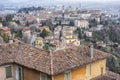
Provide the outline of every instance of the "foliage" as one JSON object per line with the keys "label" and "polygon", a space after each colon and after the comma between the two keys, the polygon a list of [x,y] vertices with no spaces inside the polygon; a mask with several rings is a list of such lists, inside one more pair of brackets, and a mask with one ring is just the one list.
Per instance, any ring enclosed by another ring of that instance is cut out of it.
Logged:
{"label": "foliage", "polygon": [[40,36],[43,38],[47,37],[48,35],[49,37],[50,32],[49,32],[45,29],[41,32]]}
{"label": "foliage", "polygon": [[97,22],[95,19],[91,19],[93,20],[89,20],[89,28],[96,26],[97,26],[98,23]]}
{"label": "foliage", "polygon": [[28,8],[22,8],[17,12],[19,13],[23,12],[27,13],[31,11],[41,10],[45,10],[44,9],[43,7],[30,7]]}
{"label": "foliage", "polygon": [[2,17],[0,17],[0,22],[2,22]]}
{"label": "foliage", "polygon": [[74,26],[74,21],[70,21],[69,26]]}
{"label": "foliage", "polygon": [[45,43],[43,47],[43,49],[44,49],[48,51],[49,51],[49,44]]}
{"label": "foliage", "polygon": [[80,28],[78,28],[73,32],[77,34],[78,34],[78,38],[82,39],[83,38],[82,31]]}
{"label": "foliage", "polygon": [[15,15],[8,14],[6,17],[6,21],[8,22],[12,21],[12,20],[14,16]]}
{"label": "foliage", "polygon": [[14,36],[18,38],[22,38],[22,30],[15,31],[13,28],[11,31],[12,34],[14,34]]}
{"label": "foliage", "polygon": [[13,22],[18,23],[16,24],[20,25],[20,21],[18,20]]}
{"label": "foliage", "polygon": [[3,27],[4,26],[8,26],[10,24],[8,23],[14,20],[12,20],[14,15],[9,14],[5,16],[5,20],[2,20]]}
{"label": "foliage", "polygon": [[5,34],[2,35],[3,40],[7,43],[9,42],[9,36]]}
{"label": "foliage", "polygon": [[54,47],[54,45],[49,43],[45,43],[43,47],[43,49],[47,50],[48,52],[51,48],[49,47]]}

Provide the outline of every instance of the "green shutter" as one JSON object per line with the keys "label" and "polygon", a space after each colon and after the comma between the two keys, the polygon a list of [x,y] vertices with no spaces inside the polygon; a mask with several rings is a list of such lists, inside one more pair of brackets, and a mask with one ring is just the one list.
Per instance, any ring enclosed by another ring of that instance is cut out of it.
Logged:
{"label": "green shutter", "polygon": [[11,78],[12,76],[12,67],[10,66],[5,67],[6,69],[6,78]]}
{"label": "green shutter", "polygon": [[47,80],[47,76],[45,74],[41,74],[41,80]]}

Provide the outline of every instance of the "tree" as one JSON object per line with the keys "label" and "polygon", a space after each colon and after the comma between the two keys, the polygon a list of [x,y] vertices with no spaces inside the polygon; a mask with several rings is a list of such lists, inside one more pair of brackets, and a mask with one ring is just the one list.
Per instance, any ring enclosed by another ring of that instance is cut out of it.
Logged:
{"label": "tree", "polygon": [[22,30],[17,30],[16,32],[13,28],[11,31],[12,34],[15,34],[15,37],[20,38],[22,38]]}
{"label": "tree", "polygon": [[49,45],[50,44],[46,43],[45,44],[43,47],[43,49],[47,50],[48,52],[49,50]]}
{"label": "tree", "polygon": [[6,21],[8,22],[12,21],[13,17],[13,15],[9,14],[6,16]]}
{"label": "tree", "polygon": [[43,49],[47,50],[48,51],[54,47],[55,47],[53,44],[49,43],[45,43],[43,47]]}
{"label": "tree", "polygon": [[82,39],[83,38],[82,31],[80,28],[78,28],[73,32],[77,34],[78,34],[78,38]]}
{"label": "tree", "polygon": [[2,22],[2,17],[0,17],[0,22]]}
{"label": "tree", "polygon": [[69,26],[74,26],[74,21],[70,21]]}
{"label": "tree", "polygon": [[44,38],[48,36],[49,36],[50,32],[48,32],[45,28],[40,35],[43,39]]}
{"label": "tree", "polygon": [[9,36],[5,34],[2,35],[3,40],[7,43],[9,42]]}

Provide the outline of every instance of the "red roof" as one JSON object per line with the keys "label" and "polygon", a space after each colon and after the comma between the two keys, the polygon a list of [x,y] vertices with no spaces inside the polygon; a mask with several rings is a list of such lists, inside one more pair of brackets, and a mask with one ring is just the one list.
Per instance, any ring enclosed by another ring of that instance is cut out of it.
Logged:
{"label": "red roof", "polygon": [[40,49],[34,47],[21,42],[13,42],[15,43],[7,44],[0,45],[0,65],[3,65],[7,63],[14,63],[30,68],[34,69],[47,74],[51,75],[55,75],[63,72],[69,70],[80,67],[80,66],[88,64],[93,62],[96,61],[104,59],[111,56],[109,55],[111,54],[108,54],[104,52],[94,49],[94,58],[92,59],[89,57],[88,52],[88,48],[89,47],[85,46],[74,47],[62,50],[55,51],[50,53],[50,52]]}

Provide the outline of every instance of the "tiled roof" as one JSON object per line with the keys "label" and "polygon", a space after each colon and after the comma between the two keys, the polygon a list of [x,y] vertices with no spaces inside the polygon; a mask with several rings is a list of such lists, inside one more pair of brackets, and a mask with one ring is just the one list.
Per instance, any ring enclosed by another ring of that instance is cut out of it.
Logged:
{"label": "tiled roof", "polygon": [[102,75],[92,79],[90,80],[120,80],[120,74],[115,73],[111,71],[107,71],[105,75]]}
{"label": "tiled roof", "polygon": [[106,76],[100,76],[98,77],[97,77],[93,79],[90,80],[117,80]]}
{"label": "tiled roof", "polygon": [[20,42],[13,42],[15,43],[7,44],[0,45],[0,65],[3,65],[7,63],[14,63],[30,68],[37,70],[50,75],[55,75],[63,72],[69,70],[79,67],[83,65],[85,65],[89,63],[93,63],[91,62],[99,60],[106,58],[110,56],[110,55],[98,50],[94,49],[94,57],[92,60],[88,55],[88,48],[87,46],[83,46],[68,48],[69,49],[60,50],[52,52],[51,53],[41,49],[36,48],[27,44]]}
{"label": "tiled roof", "polygon": [[115,73],[111,71],[107,71],[107,76],[108,76],[116,80],[120,80],[120,74]]}

